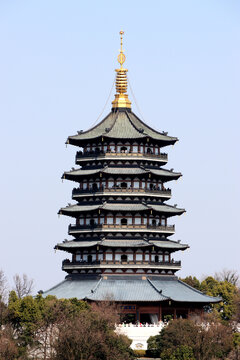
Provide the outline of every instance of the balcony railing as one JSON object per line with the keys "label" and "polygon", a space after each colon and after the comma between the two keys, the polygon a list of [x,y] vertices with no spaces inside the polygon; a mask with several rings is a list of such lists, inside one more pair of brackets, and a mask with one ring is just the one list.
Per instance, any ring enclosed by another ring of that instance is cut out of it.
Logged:
{"label": "balcony railing", "polygon": [[117,192],[122,193],[138,193],[142,194],[144,193],[160,195],[166,195],[170,196],[171,195],[171,191],[169,188],[167,189],[162,190],[158,187],[152,189],[138,188],[134,188],[130,187],[126,188],[122,188],[118,186],[115,186],[110,188],[103,186],[89,189],[84,189],[74,188],[72,193],[73,195],[77,195],[91,193],[98,193],[105,192],[105,193],[109,192],[113,193]]}
{"label": "balcony railing", "polygon": [[171,267],[171,266],[175,267],[176,266],[181,266],[181,261],[176,261],[172,260],[168,262],[164,262],[144,261],[132,261],[112,260],[97,260],[89,262],[90,261],[70,261],[69,259],[65,259],[64,261],[63,259],[62,266],[68,265],[66,266],[83,266],[108,265],[131,265],[135,266],[139,265],[148,266],[157,266],[155,265],[164,266]]}
{"label": "balcony railing", "polygon": [[69,227],[69,233],[71,232],[85,230],[103,230],[107,229],[112,230],[127,230],[125,231],[137,229],[138,230],[154,230],[166,232],[174,232],[175,230],[175,225],[166,225],[168,226],[156,225],[136,224],[120,225],[122,224],[94,224],[82,225],[70,224]]}
{"label": "balcony railing", "polygon": [[109,151],[105,152],[101,150],[99,151],[88,151],[86,152],[78,151],[76,155],[76,161],[84,158],[97,157],[99,158],[104,157],[145,157],[167,161],[169,156],[165,153],[158,154],[154,154],[149,152],[141,153],[143,152],[133,152],[127,151],[119,152]]}

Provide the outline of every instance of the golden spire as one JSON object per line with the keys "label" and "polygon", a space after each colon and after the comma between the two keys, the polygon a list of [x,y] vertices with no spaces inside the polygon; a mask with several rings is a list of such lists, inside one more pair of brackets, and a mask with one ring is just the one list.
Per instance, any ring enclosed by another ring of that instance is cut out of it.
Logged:
{"label": "golden spire", "polygon": [[127,69],[123,68],[123,62],[124,64],[126,58],[124,52],[123,54],[122,41],[124,32],[120,30],[120,36],[121,40],[120,44],[121,46],[120,53],[118,56],[118,61],[120,65],[120,69],[116,69],[116,92],[114,101],[112,103],[112,107],[115,108],[131,108],[131,103],[128,98],[127,91]]}

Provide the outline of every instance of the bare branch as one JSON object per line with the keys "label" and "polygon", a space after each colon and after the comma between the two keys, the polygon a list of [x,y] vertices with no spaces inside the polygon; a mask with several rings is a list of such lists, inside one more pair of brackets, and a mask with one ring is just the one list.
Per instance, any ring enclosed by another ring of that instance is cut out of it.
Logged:
{"label": "bare branch", "polygon": [[0,301],[1,299],[4,303],[6,301],[7,295],[8,286],[6,277],[3,271],[4,270],[0,270]]}
{"label": "bare branch", "polygon": [[235,270],[228,269],[224,269],[220,272],[215,273],[214,278],[218,281],[226,281],[236,286],[239,286],[239,282],[240,278],[238,272]]}
{"label": "bare branch", "polygon": [[15,274],[13,278],[14,284],[15,285],[14,290],[15,290],[18,297],[19,298],[23,298],[23,297],[31,294],[34,286],[34,281],[33,279],[29,279],[26,274],[23,274],[22,277],[18,274]]}

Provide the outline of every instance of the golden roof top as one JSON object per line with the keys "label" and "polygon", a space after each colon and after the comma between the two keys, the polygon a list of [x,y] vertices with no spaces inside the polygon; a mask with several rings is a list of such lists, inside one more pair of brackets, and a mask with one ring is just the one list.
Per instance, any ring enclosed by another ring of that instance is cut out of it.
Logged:
{"label": "golden roof top", "polygon": [[122,43],[124,31],[120,31],[120,39],[121,39],[120,43],[121,47],[120,49],[120,53],[118,56],[118,61],[120,65],[120,68],[115,70],[117,74],[116,75],[116,91],[115,98],[112,102],[112,107],[115,108],[131,108],[131,103],[129,99],[128,100],[127,89],[127,69],[123,68],[123,64],[125,61],[126,57],[123,51]]}

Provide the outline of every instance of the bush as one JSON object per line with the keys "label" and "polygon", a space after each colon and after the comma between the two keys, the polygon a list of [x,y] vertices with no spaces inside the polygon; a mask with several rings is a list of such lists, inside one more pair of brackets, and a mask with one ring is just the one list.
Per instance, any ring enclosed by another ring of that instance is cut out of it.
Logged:
{"label": "bush", "polygon": [[146,354],[146,350],[133,350],[134,355],[135,355],[139,357],[144,357]]}

